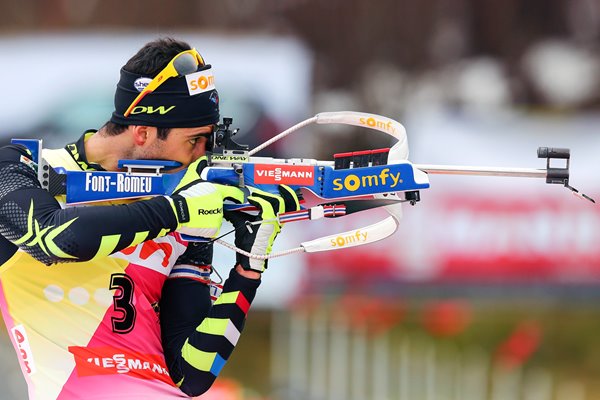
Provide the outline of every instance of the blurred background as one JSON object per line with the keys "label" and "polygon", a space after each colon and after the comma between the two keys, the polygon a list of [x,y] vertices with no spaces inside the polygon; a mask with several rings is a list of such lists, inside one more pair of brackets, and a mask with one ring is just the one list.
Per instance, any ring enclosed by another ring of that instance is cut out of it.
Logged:
{"label": "blurred background", "polygon": [[[600,134],[600,0],[244,0],[198,1],[0,0],[0,67],[4,97],[0,102],[0,142],[15,137],[42,137],[47,147],[61,147],[89,128],[98,128],[109,118],[120,67],[146,42],[167,34],[188,40],[213,64],[224,116],[232,116],[241,129],[239,141],[254,145],[319,112],[349,110],[376,113],[397,120],[407,128],[412,163],[544,168],[546,162],[535,157],[538,146],[571,148],[571,184],[591,196],[600,198]],[[422,202],[404,208],[404,220],[398,232],[377,244],[339,251],[291,256],[272,260],[236,351],[213,389],[201,398],[310,400],[365,399],[473,399],[574,400],[600,399],[600,214],[598,206],[573,196],[568,190],[531,178],[431,176],[431,189],[421,192]],[[261,155],[330,159],[333,153],[389,146],[386,136],[347,126],[310,126],[267,149]],[[276,243],[279,250],[297,246],[302,241],[371,224],[385,215],[377,211],[332,221],[289,224]],[[26,399],[25,385],[6,333],[0,342],[0,399]],[[230,251],[218,250],[214,262],[222,276],[234,259]]]}

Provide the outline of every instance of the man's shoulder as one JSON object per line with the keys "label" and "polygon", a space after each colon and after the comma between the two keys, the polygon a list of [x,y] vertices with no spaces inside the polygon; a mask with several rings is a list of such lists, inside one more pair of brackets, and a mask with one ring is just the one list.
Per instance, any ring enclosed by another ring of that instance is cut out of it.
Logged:
{"label": "man's shoulder", "polygon": [[62,167],[68,170],[82,170],[81,166],[77,163],[71,154],[64,148],[59,149],[42,149],[42,155],[43,159],[50,164],[54,168],[58,167]]}

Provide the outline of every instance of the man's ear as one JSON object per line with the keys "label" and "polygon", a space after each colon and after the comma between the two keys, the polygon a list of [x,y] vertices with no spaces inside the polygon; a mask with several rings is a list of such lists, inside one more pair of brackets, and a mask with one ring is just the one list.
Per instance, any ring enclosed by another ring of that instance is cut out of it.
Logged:
{"label": "man's ear", "polygon": [[151,143],[155,138],[157,133],[156,128],[147,126],[139,126],[135,125],[137,126],[132,126],[133,134],[134,141],[136,145],[142,146],[148,143]]}

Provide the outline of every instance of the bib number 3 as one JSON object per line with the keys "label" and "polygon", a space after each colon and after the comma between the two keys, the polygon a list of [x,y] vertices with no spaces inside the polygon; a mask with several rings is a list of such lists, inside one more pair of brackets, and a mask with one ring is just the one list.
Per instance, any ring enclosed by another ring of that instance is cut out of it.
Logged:
{"label": "bib number 3", "polygon": [[128,275],[121,273],[111,274],[110,289],[116,291],[113,297],[113,308],[116,313],[122,313],[121,317],[113,316],[111,319],[113,332],[120,334],[125,334],[131,331],[135,324],[136,311],[133,304],[134,282]]}

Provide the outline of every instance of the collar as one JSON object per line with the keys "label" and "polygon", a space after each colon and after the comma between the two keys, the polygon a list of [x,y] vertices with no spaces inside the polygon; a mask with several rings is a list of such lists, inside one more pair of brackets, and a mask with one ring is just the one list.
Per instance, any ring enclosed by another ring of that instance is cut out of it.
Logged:
{"label": "collar", "polygon": [[85,141],[98,131],[96,130],[86,130],[83,134],[76,142],[70,143],[65,146],[65,150],[69,153],[82,170],[86,171],[90,170],[103,171],[105,170],[98,164],[89,162],[86,155],[85,150]]}

